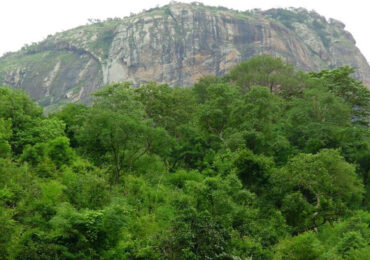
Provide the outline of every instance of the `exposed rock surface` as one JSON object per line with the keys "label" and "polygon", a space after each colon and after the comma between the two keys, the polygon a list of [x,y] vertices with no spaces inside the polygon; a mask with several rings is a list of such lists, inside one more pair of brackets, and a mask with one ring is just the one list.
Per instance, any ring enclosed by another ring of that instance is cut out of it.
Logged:
{"label": "exposed rock surface", "polygon": [[131,81],[135,84],[153,81],[188,87],[193,85],[194,81],[207,74],[223,75],[234,65],[255,55],[263,53],[282,57],[305,71],[317,70],[345,65],[349,65],[357,68],[355,76],[366,84],[370,84],[370,68],[366,60],[356,46],[355,41],[349,32],[344,30],[344,24],[334,19],[328,20],[316,13],[301,9],[273,9],[266,11],[255,10],[243,12],[194,4],[172,3],[166,6],[149,10],[142,13],[121,19],[113,19],[77,28],[50,36],[40,43],[25,47],[21,51],[4,55],[0,60],[0,84],[25,89],[42,105],[50,109],[65,102],[86,101],[90,93],[110,82]]}

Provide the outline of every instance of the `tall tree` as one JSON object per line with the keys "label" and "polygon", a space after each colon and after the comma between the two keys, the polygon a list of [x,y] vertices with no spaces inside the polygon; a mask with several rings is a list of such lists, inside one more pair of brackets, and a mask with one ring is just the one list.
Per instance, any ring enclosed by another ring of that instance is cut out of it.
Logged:
{"label": "tall tree", "polygon": [[134,163],[141,157],[152,149],[152,145],[157,138],[166,137],[165,131],[160,128],[153,128],[152,121],[147,119],[143,105],[135,99],[135,94],[130,88],[130,84],[114,84],[96,93],[93,106],[86,113],[84,122],[78,133],[78,137],[83,149],[99,166],[109,162],[113,168],[114,175],[112,181],[117,183],[121,175],[122,170],[130,170]]}
{"label": "tall tree", "polygon": [[344,160],[337,150],[325,149],[314,155],[312,154],[300,154],[290,160],[285,167],[275,173],[272,177],[275,183],[275,187],[283,197],[281,203],[283,212],[287,219],[287,223],[293,226],[296,232],[301,232],[310,228],[314,228],[328,221],[334,220],[341,215],[349,208],[359,206],[364,192],[363,185],[355,172],[355,167]]}
{"label": "tall tree", "polygon": [[320,89],[312,89],[308,90],[305,90],[302,98],[294,98],[289,104],[287,113],[289,120],[288,132],[287,134],[293,144],[306,152],[316,152],[322,148],[337,148],[340,146],[341,140],[340,136],[343,130],[350,125],[350,107],[341,98],[337,97],[332,94]]}
{"label": "tall tree", "polygon": [[331,70],[323,70],[319,72],[311,72],[310,75],[311,77],[320,79],[323,87],[328,89],[332,93],[336,96],[342,98],[345,102],[351,106],[352,110],[352,120],[363,125],[368,125],[370,116],[370,91],[361,82],[354,79],[351,75],[355,72],[354,68],[346,66],[345,67],[341,67]]}
{"label": "tall tree", "polygon": [[264,86],[269,88],[270,92],[279,93],[287,97],[296,95],[307,85],[305,73],[297,73],[292,65],[285,62],[280,58],[276,58],[266,55],[259,55],[239,64],[240,65],[235,66],[226,77],[230,81],[241,87],[242,92],[248,92],[252,86]]}
{"label": "tall tree", "polygon": [[0,87],[0,117],[11,122],[12,134],[11,139],[10,137],[9,142],[12,147],[13,152],[16,154],[20,154],[22,151],[25,144],[23,138],[24,134],[31,128],[37,126],[36,120],[41,119],[42,117],[42,108],[34,104],[27,94],[23,91],[19,90],[15,90],[9,89],[5,87]]}

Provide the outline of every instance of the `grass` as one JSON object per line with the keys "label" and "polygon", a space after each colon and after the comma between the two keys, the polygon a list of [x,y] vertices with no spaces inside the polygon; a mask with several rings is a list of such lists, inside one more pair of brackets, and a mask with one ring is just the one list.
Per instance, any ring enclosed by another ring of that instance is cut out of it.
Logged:
{"label": "grass", "polygon": [[45,68],[50,66],[50,60],[44,58],[51,55],[51,51],[43,51],[37,53],[25,55],[21,55],[16,57],[12,57],[0,60],[0,72],[5,72],[11,70],[13,70],[21,66],[23,67],[29,65],[39,64],[42,65],[41,68]]}

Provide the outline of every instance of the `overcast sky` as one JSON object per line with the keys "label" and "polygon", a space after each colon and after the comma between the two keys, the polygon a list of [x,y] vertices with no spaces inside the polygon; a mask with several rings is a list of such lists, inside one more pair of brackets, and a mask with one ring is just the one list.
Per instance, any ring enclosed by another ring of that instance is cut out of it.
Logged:
{"label": "overcast sky", "polygon": [[[105,19],[111,17],[122,17],[127,16],[131,13],[137,13],[142,10],[164,5],[170,2],[169,0],[55,0],[0,0],[0,55],[9,51],[15,51],[19,49],[24,45],[43,40],[48,35],[85,24],[89,18]],[[310,10],[314,10],[328,18],[334,18],[340,20],[346,24],[346,30],[352,33],[357,42],[357,45],[369,62],[370,60],[370,35],[369,31],[370,21],[370,2],[366,0],[255,0],[200,0],[199,2],[209,5],[226,7],[244,11],[245,10],[256,8],[267,9],[277,7],[304,7]],[[180,2],[194,2],[184,0]]]}

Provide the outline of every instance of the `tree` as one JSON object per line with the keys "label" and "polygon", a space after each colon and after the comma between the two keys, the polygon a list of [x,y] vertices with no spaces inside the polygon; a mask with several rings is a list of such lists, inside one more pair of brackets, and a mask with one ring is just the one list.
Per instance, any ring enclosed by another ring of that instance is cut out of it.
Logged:
{"label": "tree", "polygon": [[11,125],[11,121],[9,120],[5,120],[2,118],[0,118],[0,158],[4,158],[9,156],[11,151],[11,148],[8,141],[12,135]]}
{"label": "tree", "polygon": [[272,128],[273,123],[279,120],[279,118],[281,115],[281,108],[280,104],[281,100],[273,94],[269,92],[266,87],[257,87],[255,86],[246,94],[242,101],[234,107],[233,112],[232,118],[233,122],[233,127],[241,129],[254,129],[259,132],[261,132],[265,135],[271,134]]}
{"label": "tree", "polygon": [[227,83],[226,79],[210,75],[202,77],[197,81],[199,82],[194,83],[194,87],[192,90],[194,94],[197,103],[202,104],[203,104],[210,98],[208,89],[211,85],[215,85]]}
{"label": "tree", "polygon": [[156,85],[155,83],[151,83],[142,86],[134,90],[137,95],[137,100],[143,104],[147,116],[152,119],[155,126],[164,128],[170,135],[177,137],[178,135],[178,128],[187,123],[193,120],[194,114],[196,107],[195,101],[191,89],[187,89],[178,87],[171,87],[167,85]]}
{"label": "tree", "polygon": [[15,226],[14,220],[11,219],[11,215],[9,211],[8,211],[4,208],[0,206],[0,259],[2,260],[9,259],[10,247],[12,246],[11,242],[12,240],[11,239],[13,235],[15,230],[14,226]]}
{"label": "tree", "polygon": [[349,76],[355,72],[354,68],[345,66],[330,70],[323,70],[319,72],[311,72],[310,76],[314,78],[320,79],[323,87],[328,89],[332,93],[336,96],[341,98],[345,102],[350,105],[352,110],[351,112],[353,121],[362,125],[369,125],[370,109],[370,91],[361,82],[356,80],[353,77]]}
{"label": "tree", "polygon": [[[344,160],[340,155],[338,150],[325,149],[314,155],[312,154],[300,154],[288,161],[287,165],[273,175],[273,180],[276,188],[282,199],[280,203],[287,219],[287,223],[295,227],[295,232],[300,232],[304,230],[317,227],[327,221],[331,221],[344,214],[347,209],[360,204],[364,190],[363,185],[355,173],[355,167]],[[300,221],[296,222],[297,216],[301,216]]]}
{"label": "tree", "polygon": [[65,137],[59,137],[50,141],[48,144],[47,151],[48,155],[54,164],[59,168],[63,165],[70,165],[74,157],[74,152],[71,148],[70,146],[69,139]]}
{"label": "tree", "polygon": [[243,184],[247,186],[250,190],[255,191],[260,191],[267,187],[269,180],[271,172],[274,166],[273,160],[263,155],[256,155],[251,151],[246,149],[239,152],[234,164],[237,168],[236,171]]}
{"label": "tree", "polygon": [[18,259],[72,259],[76,258],[83,259],[92,259],[104,256],[108,250],[114,248],[118,241],[120,231],[126,220],[126,213],[124,208],[119,206],[114,205],[103,210],[89,210],[87,209],[79,211],[75,210],[69,203],[61,203],[57,208],[55,216],[48,221],[48,225],[49,229],[45,230],[35,229],[28,229],[26,232],[22,233],[18,243],[15,247],[12,253],[13,258]]}
{"label": "tree", "polygon": [[217,147],[217,143],[225,144],[226,137],[225,132],[227,133],[230,121],[231,113],[233,110],[234,106],[237,102],[239,95],[239,88],[234,86],[229,85],[224,83],[219,83],[208,86],[207,91],[207,98],[204,103],[199,106],[199,121],[198,123],[201,129],[205,132],[208,137],[209,141],[216,143],[215,147]]}
{"label": "tree", "polygon": [[84,104],[69,104],[65,106],[64,106],[61,111],[55,114],[51,115],[51,116],[63,121],[66,125],[65,130],[65,134],[69,139],[72,147],[76,148],[78,144],[76,138],[76,129],[81,126],[84,112],[87,110],[87,106]]}
{"label": "tree", "polygon": [[282,100],[278,97],[268,91],[267,87],[252,87],[248,93],[242,98],[241,102],[235,104],[231,114],[230,124],[234,135],[239,135],[246,148],[250,149],[255,153],[263,153],[267,155],[273,155],[284,163],[289,153],[290,148],[290,144],[283,135],[280,124],[284,122],[282,116]]}
{"label": "tree", "polygon": [[9,122],[11,122],[12,134],[9,140],[12,150],[16,154],[20,154],[22,151],[25,144],[22,139],[25,133],[31,128],[36,126],[36,120],[42,118],[42,109],[33,103],[26,93],[20,90],[15,90],[9,89],[5,87],[0,87],[0,117]]}
{"label": "tree", "polygon": [[311,260],[320,259],[324,252],[324,249],[320,242],[317,238],[313,232],[307,232],[297,236],[293,238],[284,240],[279,243],[277,247],[277,253],[274,258],[276,260],[280,259],[291,260]]}
{"label": "tree", "polygon": [[350,125],[350,107],[340,99],[332,94],[319,89],[311,89],[309,90],[305,90],[302,98],[294,98],[289,104],[287,114],[289,122],[287,134],[292,144],[306,152],[316,152],[320,149],[325,148],[338,148],[341,144],[340,135],[345,128]]}
{"label": "tree", "polygon": [[56,138],[64,136],[65,124],[64,122],[56,118],[38,118],[33,121],[33,125],[27,129],[18,134],[20,139],[19,143],[24,147],[27,145],[32,145],[43,142],[47,142]]}
{"label": "tree", "polygon": [[[140,102],[136,100],[134,92],[129,89],[129,84],[116,84],[109,86],[95,94],[94,104],[86,113],[84,122],[78,132],[78,139],[83,149],[97,165],[102,165],[108,162],[111,164],[114,173],[112,179],[113,183],[117,183],[121,175],[122,169],[130,170],[136,161],[152,149],[153,137],[166,137],[166,133],[159,128],[153,128],[151,120],[146,119],[144,108]],[[155,133],[159,131],[163,131],[161,135]]]}
{"label": "tree", "polygon": [[182,211],[173,222],[173,231],[170,244],[171,250],[163,257],[170,259],[231,259],[231,255],[228,253],[229,249],[228,247],[230,238],[227,228],[220,223],[207,211],[199,212],[191,208]]}
{"label": "tree", "polygon": [[269,88],[270,92],[275,93],[279,93],[286,97],[297,95],[306,85],[305,75],[301,73],[296,73],[293,66],[285,62],[280,58],[276,58],[266,55],[260,55],[250,59],[247,61],[243,62],[231,69],[230,73],[225,77],[230,81],[241,87],[242,92],[248,92],[252,86],[263,86]]}
{"label": "tree", "polygon": [[200,133],[199,129],[195,127],[191,125],[183,125],[178,127],[177,132],[177,138],[173,148],[171,151],[171,155],[169,159],[170,166],[169,169],[172,170],[176,169],[178,167],[183,167],[193,169],[203,169],[205,165],[204,164],[205,158],[209,155],[213,153],[209,146],[205,137]]}

